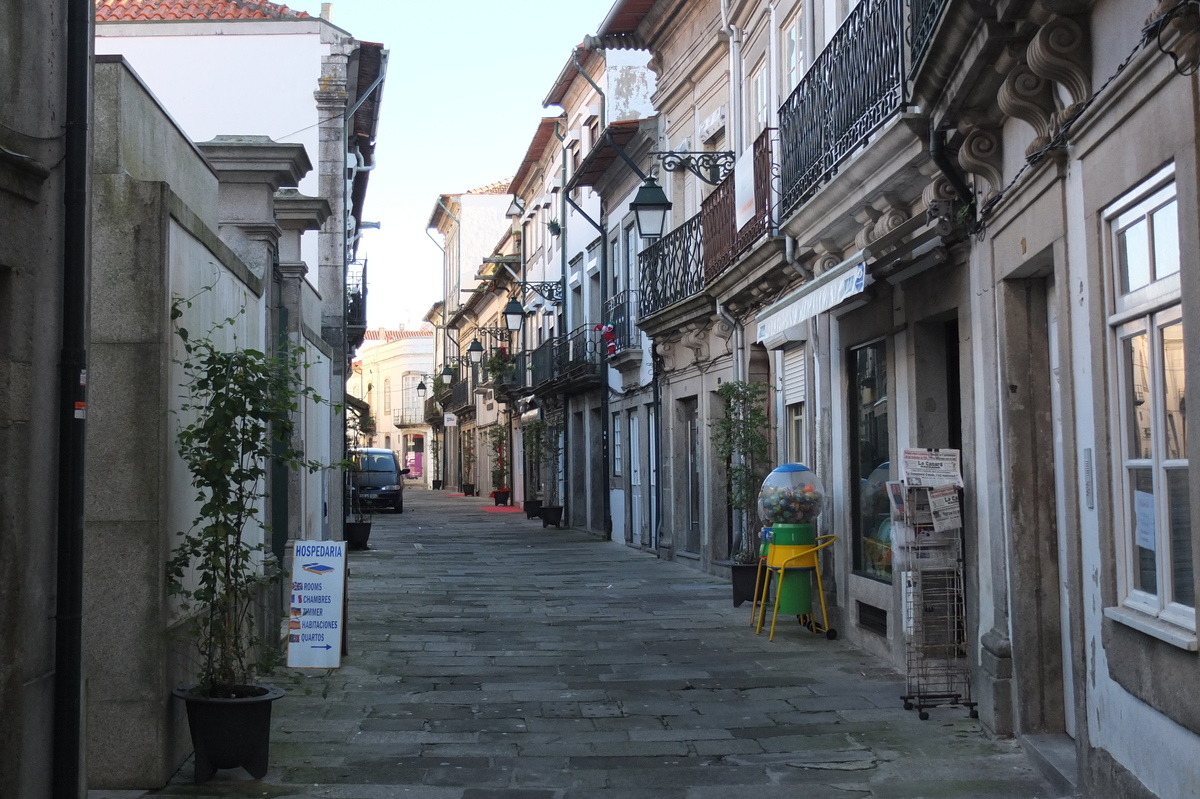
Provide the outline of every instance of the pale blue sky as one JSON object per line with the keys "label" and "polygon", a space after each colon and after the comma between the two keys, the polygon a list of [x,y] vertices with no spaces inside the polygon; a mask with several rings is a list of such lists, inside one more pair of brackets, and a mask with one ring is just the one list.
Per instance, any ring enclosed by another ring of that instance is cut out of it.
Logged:
{"label": "pale blue sky", "polygon": [[[414,326],[442,294],[441,255],[424,230],[438,194],[462,192],[513,176],[542,116],[551,115],[541,104],[570,55],[572,47],[597,30],[614,0],[390,0],[335,0],[332,21],[359,39],[380,42],[391,51],[377,143],[377,169],[371,174],[364,219],[381,223],[381,230],[366,230],[358,253],[369,260],[368,324],[372,327]],[[299,0],[285,5],[318,16],[320,0]]]}

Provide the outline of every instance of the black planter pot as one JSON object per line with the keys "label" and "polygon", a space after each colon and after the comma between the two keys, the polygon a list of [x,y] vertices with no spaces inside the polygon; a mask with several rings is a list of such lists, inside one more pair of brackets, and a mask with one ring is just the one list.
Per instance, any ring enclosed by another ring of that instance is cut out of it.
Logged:
{"label": "black planter pot", "polygon": [[[739,607],[746,601],[755,601],[756,580],[758,576],[758,564],[730,563],[733,604],[734,608]],[[764,579],[769,579],[769,573],[764,569]]]}
{"label": "black planter pot", "polygon": [[368,549],[368,539],[370,534],[372,522],[345,522],[345,539],[350,550],[364,550]]}
{"label": "black planter pot", "polygon": [[563,506],[553,506],[543,505],[540,509],[539,514],[543,521],[543,529],[552,524],[557,528],[561,528],[561,524],[563,512]]}
{"label": "black planter pot", "polygon": [[442,486],[442,480],[436,479],[432,481],[432,490],[441,490]]}
{"label": "black planter pot", "polygon": [[495,507],[503,505],[506,506],[510,505],[511,497],[511,491],[502,491],[498,490],[494,492]]}
{"label": "black planter pot", "polygon": [[530,499],[523,502],[523,508],[526,513],[528,519],[537,518],[540,514],[540,509],[543,501],[536,499]]}
{"label": "black planter pot", "polygon": [[475,492],[475,485],[472,483],[462,483],[462,491],[465,496],[474,496]]}
{"label": "black planter pot", "polygon": [[266,776],[269,766],[270,720],[272,703],[284,695],[284,691],[276,686],[253,686],[263,691],[261,695],[242,698],[212,698],[192,695],[190,688],[177,688],[172,691],[174,695],[184,700],[195,754],[194,783],[201,784],[210,780],[218,769],[244,768],[255,780]]}

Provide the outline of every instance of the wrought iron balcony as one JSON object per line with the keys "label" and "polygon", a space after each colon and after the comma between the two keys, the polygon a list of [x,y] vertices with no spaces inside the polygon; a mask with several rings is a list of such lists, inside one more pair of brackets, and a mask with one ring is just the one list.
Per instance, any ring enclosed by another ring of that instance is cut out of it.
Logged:
{"label": "wrought iron balcony", "polygon": [[728,268],[772,228],[772,173],[773,169],[771,139],[774,129],[768,128],[761,133],[753,144],[753,160],[754,214],[741,228],[737,223],[737,211],[735,193],[735,172],[731,171],[702,204],[701,214],[704,260],[704,285],[708,285]]}
{"label": "wrought iron balcony", "polygon": [[393,427],[424,426],[426,422],[425,417],[424,407],[406,407],[392,410],[392,421]]}
{"label": "wrought iron balcony", "polygon": [[910,0],[910,35],[911,43],[910,76],[915,73],[922,61],[929,46],[938,23],[949,4],[949,0]]}
{"label": "wrought iron balcony", "polygon": [[780,158],[782,185],[782,206],[785,213],[810,198],[837,173],[840,164],[876,130],[904,107],[906,101],[904,8],[906,0],[861,0],[780,109]]}
{"label": "wrought iron balcony", "polygon": [[555,352],[557,345],[557,339],[551,339],[536,347],[530,355],[531,370],[531,385],[536,390],[541,386],[551,382],[556,377],[555,362]]}
{"label": "wrought iron balcony", "polygon": [[700,292],[703,284],[702,277],[703,252],[701,215],[699,212],[677,228],[648,247],[639,255],[642,285],[639,304],[639,316],[644,318]]}
{"label": "wrought iron balcony", "polygon": [[441,401],[436,397],[431,396],[426,399],[424,403],[424,419],[426,423],[440,425],[444,418],[444,413]]}
{"label": "wrought iron balcony", "polygon": [[361,344],[364,339],[367,321],[366,316],[367,285],[366,280],[367,261],[356,261],[348,262],[345,292],[345,323],[347,330],[348,346],[352,350]]}
{"label": "wrought iron balcony", "polygon": [[448,408],[456,413],[473,404],[474,397],[470,380],[459,380],[454,383],[451,388],[451,398]]}
{"label": "wrought iron balcony", "polygon": [[635,324],[637,313],[637,304],[638,292],[634,290],[625,290],[606,301],[604,305],[604,316],[605,324],[612,325],[613,329],[614,343],[617,354],[640,345],[640,336]]}

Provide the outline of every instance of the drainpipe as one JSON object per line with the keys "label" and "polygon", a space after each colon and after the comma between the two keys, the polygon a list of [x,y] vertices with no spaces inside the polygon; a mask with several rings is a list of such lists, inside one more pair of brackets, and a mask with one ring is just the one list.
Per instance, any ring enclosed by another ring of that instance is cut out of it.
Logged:
{"label": "drainpipe", "polygon": [[[608,368],[606,350],[603,359],[603,389],[601,394],[602,426],[602,470],[603,517],[606,534],[611,535],[612,530],[611,517],[610,477],[608,468],[610,447],[609,411],[611,390],[608,380]],[[601,242],[599,264],[601,283],[601,297],[604,297],[608,284],[607,247],[606,232],[603,222],[598,223],[567,195],[564,187],[564,197],[567,203],[599,232]],[[600,323],[605,321],[602,317]]]}
{"label": "drainpipe", "polygon": [[[560,260],[560,281],[563,303],[559,315],[558,336],[564,338],[569,331],[564,329],[572,321],[568,315],[568,267],[566,243],[568,234],[566,197],[567,163],[566,132],[560,132],[560,123],[556,121],[553,133],[560,142],[561,176],[560,193],[560,229],[559,238]],[[571,480],[570,429],[571,418],[569,402],[563,397],[563,461],[562,466],[564,515],[570,525],[571,519],[567,509],[567,500],[572,484]]]}
{"label": "drainpipe", "polygon": [[968,206],[974,201],[973,193],[952,163],[945,152],[942,132],[938,130],[932,118],[930,124],[929,153],[931,159],[950,183],[964,204]]}
{"label": "drainpipe", "polygon": [[729,37],[730,89],[730,115],[729,134],[730,149],[734,152],[740,154],[742,150],[741,142],[743,125],[742,93],[741,89],[743,78],[740,52],[741,32],[730,20],[729,0],[721,0],[720,7],[722,28]]}
{"label": "drainpipe", "polygon": [[581,48],[577,46],[572,52],[573,63],[577,71],[592,87],[600,97],[600,114],[599,116],[600,124],[599,130],[606,130],[606,96],[604,92],[597,83],[593,80],[580,63],[578,56]]}
{"label": "drainpipe", "polygon": [[[447,317],[446,299],[447,289],[447,257],[445,249],[433,236],[427,227],[426,232],[431,241],[441,250],[443,257],[443,303],[441,321],[443,360],[443,367],[448,361],[448,337],[446,325]],[[441,459],[438,478],[442,481],[443,490],[447,489],[446,471],[448,463],[448,431],[443,422],[441,441],[443,453]],[[445,408],[441,406],[444,415]]]}
{"label": "drainpipe", "polygon": [[84,481],[86,418],[89,183],[89,118],[92,63],[91,43],[94,9],[91,0],[67,0],[66,7],[66,59],[63,282],[61,331],[62,337],[59,373],[58,462],[56,646],[54,686],[52,791],[55,799],[79,799],[83,792],[82,777],[83,740],[82,629],[84,563]]}

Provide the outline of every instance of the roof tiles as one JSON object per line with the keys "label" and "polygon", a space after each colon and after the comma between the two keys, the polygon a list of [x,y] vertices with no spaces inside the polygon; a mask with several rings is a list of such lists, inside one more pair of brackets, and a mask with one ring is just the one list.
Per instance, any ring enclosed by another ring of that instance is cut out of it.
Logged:
{"label": "roof tiles", "polygon": [[242,19],[292,19],[311,18],[307,12],[290,10],[287,6],[260,0],[96,0],[96,21],[101,22],[136,21],[219,20]]}

